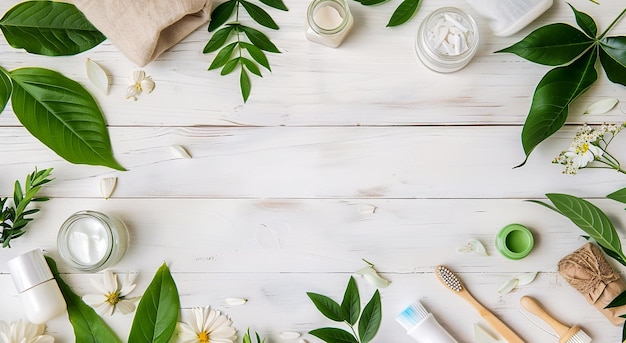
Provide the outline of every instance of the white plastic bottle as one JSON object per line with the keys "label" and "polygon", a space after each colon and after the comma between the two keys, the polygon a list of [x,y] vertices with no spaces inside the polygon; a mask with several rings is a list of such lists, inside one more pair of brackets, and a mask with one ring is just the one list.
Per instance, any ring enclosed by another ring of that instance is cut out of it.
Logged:
{"label": "white plastic bottle", "polygon": [[517,32],[534,20],[552,6],[554,0],[467,0],[471,7],[483,17],[487,19],[491,29],[496,36],[509,36]]}
{"label": "white plastic bottle", "polygon": [[65,312],[67,308],[66,303],[55,279],[40,249],[35,249],[14,258],[8,261],[8,267],[26,314],[29,321],[35,324],[42,324],[55,317]]}

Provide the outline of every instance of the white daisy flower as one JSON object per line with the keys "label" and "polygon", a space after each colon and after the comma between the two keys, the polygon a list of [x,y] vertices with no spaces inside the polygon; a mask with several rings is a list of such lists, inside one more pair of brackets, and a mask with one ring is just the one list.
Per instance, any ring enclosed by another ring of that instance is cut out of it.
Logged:
{"label": "white daisy flower", "polygon": [[146,75],[146,73],[142,70],[138,70],[133,72],[132,76],[129,79],[129,86],[127,89],[126,99],[136,101],[138,96],[143,92],[148,94],[152,92],[155,87],[155,83],[151,77]]}
{"label": "white daisy flower", "polygon": [[192,317],[189,323],[178,322],[178,338],[177,342],[182,343],[233,343],[237,338],[235,328],[231,326],[232,322],[225,316],[218,311],[207,307],[203,308],[193,308],[191,311]]}
{"label": "white daisy flower", "polygon": [[116,309],[123,314],[127,314],[133,312],[136,307],[135,303],[140,297],[128,297],[128,294],[132,292],[136,286],[133,282],[137,274],[126,273],[125,279],[118,283],[118,276],[109,270],[104,270],[102,281],[91,279],[91,283],[100,294],[90,294],[83,296],[83,300],[97,311],[101,315],[107,315],[111,316]]}
{"label": "white daisy flower", "polygon": [[19,320],[10,324],[0,320],[0,343],[54,343],[54,337],[47,335],[43,335],[45,328],[45,324],[36,325],[27,321]]}

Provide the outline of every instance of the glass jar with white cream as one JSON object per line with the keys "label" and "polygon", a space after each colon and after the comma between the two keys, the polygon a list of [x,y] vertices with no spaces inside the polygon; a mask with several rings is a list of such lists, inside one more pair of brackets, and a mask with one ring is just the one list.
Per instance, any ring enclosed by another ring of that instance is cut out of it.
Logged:
{"label": "glass jar with white cream", "polygon": [[106,268],[120,261],[126,252],[128,247],[129,235],[126,226],[117,218],[94,211],[81,211],[71,215],[62,225],[57,236],[57,243],[60,256],[69,266],[77,270],[88,272],[95,272]]}
{"label": "glass jar with white cream", "polygon": [[310,4],[307,11],[306,20],[307,27],[306,34],[307,39],[314,42],[334,48],[338,47],[343,41],[349,33],[352,28],[354,20],[346,0],[313,0]]}
{"label": "glass jar with white cream", "polygon": [[476,23],[472,17],[461,9],[450,7],[445,7],[434,11],[424,19],[418,30],[416,40],[416,51],[419,58],[425,66],[435,71],[444,73],[457,71],[467,65],[474,56],[478,47],[479,37],[479,32]]}

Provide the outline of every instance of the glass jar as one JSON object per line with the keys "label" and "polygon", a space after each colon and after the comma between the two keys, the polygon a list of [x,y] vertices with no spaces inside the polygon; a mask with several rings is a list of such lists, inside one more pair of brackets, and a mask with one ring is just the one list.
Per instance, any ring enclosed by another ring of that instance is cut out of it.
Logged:
{"label": "glass jar", "polygon": [[79,271],[94,272],[104,269],[120,261],[127,251],[129,238],[128,231],[123,222],[116,218],[96,211],[82,211],[72,214],[62,225],[57,236],[57,243],[60,256],[69,266]]}
{"label": "glass jar", "polygon": [[352,28],[354,20],[346,0],[313,0],[310,4],[307,11],[306,20],[307,27],[306,34],[307,39],[314,42],[334,48],[338,47],[349,33]]}
{"label": "glass jar", "polygon": [[470,15],[460,9],[451,7],[445,7],[434,11],[424,19],[418,30],[416,40],[416,51],[419,58],[426,67],[435,71],[445,73],[459,70],[468,64],[475,54],[478,46],[479,38],[479,32],[475,21]]}

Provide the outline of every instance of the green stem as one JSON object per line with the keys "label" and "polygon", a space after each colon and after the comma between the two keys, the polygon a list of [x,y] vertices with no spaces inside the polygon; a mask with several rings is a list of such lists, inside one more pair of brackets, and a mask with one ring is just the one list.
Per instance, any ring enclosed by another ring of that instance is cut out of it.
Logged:
{"label": "green stem", "polygon": [[622,17],[626,12],[626,8],[624,8],[624,9],[618,16],[609,26],[602,34],[601,36],[596,39],[599,40],[603,39],[608,32],[612,29],[612,27],[616,25],[617,23]]}
{"label": "green stem", "polygon": [[353,335],[357,340],[358,342],[358,336],[355,330],[354,329],[353,325],[350,324],[346,322],[350,328],[353,334]]}

